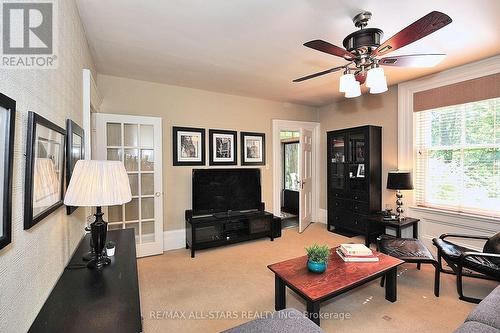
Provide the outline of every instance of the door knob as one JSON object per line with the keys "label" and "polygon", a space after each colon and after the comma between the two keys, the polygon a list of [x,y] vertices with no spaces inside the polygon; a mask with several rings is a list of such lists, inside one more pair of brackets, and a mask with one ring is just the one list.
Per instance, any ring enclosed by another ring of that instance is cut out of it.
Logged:
{"label": "door knob", "polygon": [[156,192],[155,195],[156,197],[160,197],[161,196],[161,192]]}

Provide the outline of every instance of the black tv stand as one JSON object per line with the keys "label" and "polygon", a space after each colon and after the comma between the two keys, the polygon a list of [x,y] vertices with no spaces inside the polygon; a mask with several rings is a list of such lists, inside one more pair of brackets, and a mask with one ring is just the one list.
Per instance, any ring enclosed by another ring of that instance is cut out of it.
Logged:
{"label": "black tv stand", "polygon": [[191,249],[191,257],[195,258],[195,251],[208,248],[221,246],[254,239],[268,237],[272,240],[281,235],[281,219],[273,217],[273,214],[263,211],[235,212],[227,212],[210,215],[200,216],[193,216],[192,211],[188,209],[185,213],[186,223],[186,249]]}

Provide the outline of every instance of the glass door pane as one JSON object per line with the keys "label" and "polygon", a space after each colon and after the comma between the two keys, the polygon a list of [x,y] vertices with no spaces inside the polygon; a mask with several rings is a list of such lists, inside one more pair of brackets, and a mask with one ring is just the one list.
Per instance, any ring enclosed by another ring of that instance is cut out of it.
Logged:
{"label": "glass door pane", "polygon": [[345,134],[335,135],[330,141],[329,144],[332,154],[331,153],[332,158],[330,162],[331,164],[330,172],[331,172],[330,179],[331,177],[331,185],[333,189],[338,189],[343,190],[345,187]]}
{"label": "glass door pane", "polygon": [[364,133],[360,132],[362,133],[354,133],[349,135],[349,162],[360,163],[366,162],[365,161],[365,137]]}
{"label": "glass door pane", "polygon": [[299,191],[299,187],[300,181],[298,171],[298,165],[299,161],[298,156],[299,143],[285,143],[284,146],[284,188],[288,190]]}
{"label": "glass door pane", "polygon": [[[161,194],[157,188],[161,188],[161,184],[157,185],[161,177],[157,178],[158,174],[162,170],[155,167],[162,164],[156,159],[161,157],[161,143],[155,143],[155,131],[161,130],[161,127],[152,122],[142,123],[139,117],[131,117],[116,115],[103,115],[103,121],[99,128],[102,132],[97,144],[99,152],[97,157],[109,160],[122,161],[128,174],[131,190],[132,200],[124,205],[105,207],[106,219],[108,223],[108,230],[113,230],[129,228],[134,229],[138,252],[138,256],[161,253],[163,249],[163,238],[158,236],[162,233],[161,225],[163,222],[157,211],[159,205],[161,207]],[[133,119],[138,119],[137,123]]]}

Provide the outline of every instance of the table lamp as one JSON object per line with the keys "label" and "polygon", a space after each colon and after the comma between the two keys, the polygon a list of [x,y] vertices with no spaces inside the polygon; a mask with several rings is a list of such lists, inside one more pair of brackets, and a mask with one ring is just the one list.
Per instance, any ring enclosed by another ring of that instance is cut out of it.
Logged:
{"label": "table lamp", "polygon": [[79,160],[75,165],[72,175],[64,200],[64,204],[69,206],[92,207],[96,207],[95,220],[90,226],[91,236],[91,247],[95,254],[86,267],[99,269],[110,263],[110,259],[103,254],[106,240],[107,228],[107,224],[103,219],[102,206],[107,206],[120,205],[131,201],[131,191],[128,176],[122,161],[118,161]]}
{"label": "table lamp", "polygon": [[397,207],[396,212],[397,212],[396,217],[399,221],[405,218],[401,215],[404,212],[402,199],[403,197],[401,190],[412,190],[413,186],[411,174],[409,171],[401,171],[389,171],[388,175],[387,184],[387,189],[391,189],[396,190],[396,196],[397,198],[396,203]]}

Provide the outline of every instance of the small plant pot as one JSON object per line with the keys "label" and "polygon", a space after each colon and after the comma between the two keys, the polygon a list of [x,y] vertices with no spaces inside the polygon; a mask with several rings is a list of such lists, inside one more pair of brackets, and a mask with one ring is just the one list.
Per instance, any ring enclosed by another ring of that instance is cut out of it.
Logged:
{"label": "small plant pot", "polygon": [[106,245],[106,255],[109,257],[114,256],[115,252],[116,245],[115,242],[111,241],[109,241]]}
{"label": "small plant pot", "polygon": [[307,264],[308,270],[314,273],[324,273],[327,267],[327,263],[325,262],[316,262],[308,260]]}
{"label": "small plant pot", "polygon": [[106,255],[109,257],[114,256],[115,252],[115,247],[111,248],[106,248]]}

